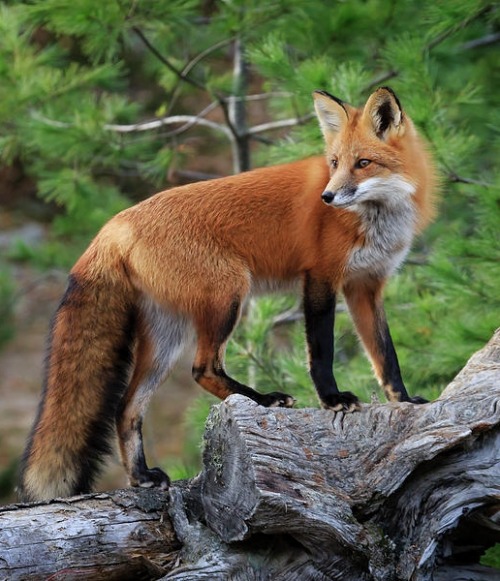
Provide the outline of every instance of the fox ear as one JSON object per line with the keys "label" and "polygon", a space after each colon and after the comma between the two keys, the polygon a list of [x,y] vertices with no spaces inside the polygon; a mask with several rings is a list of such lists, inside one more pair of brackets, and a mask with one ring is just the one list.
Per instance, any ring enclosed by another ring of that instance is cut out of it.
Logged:
{"label": "fox ear", "polygon": [[404,125],[404,115],[399,100],[393,91],[388,87],[381,87],[374,92],[369,98],[363,110],[363,117],[372,128],[378,138],[385,141],[393,131],[401,135]]}
{"label": "fox ear", "polygon": [[318,91],[313,92],[315,108],[321,129],[325,140],[329,140],[339,132],[348,119],[347,105],[339,99],[331,95],[325,91]]}

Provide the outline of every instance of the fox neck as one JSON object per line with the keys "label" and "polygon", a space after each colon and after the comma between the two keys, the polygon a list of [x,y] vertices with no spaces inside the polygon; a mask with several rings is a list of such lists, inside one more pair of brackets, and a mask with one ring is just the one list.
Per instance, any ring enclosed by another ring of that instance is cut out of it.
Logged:
{"label": "fox neck", "polygon": [[390,204],[386,204],[382,201],[369,201],[358,204],[354,211],[360,216],[360,224],[359,233],[361,242],[353,249],[347,264],[347,275],[350,277],[369,274],[385,278],[389,276],[401,265],[410,249],[417,221],[416,210],[411,198],[404,198]]}

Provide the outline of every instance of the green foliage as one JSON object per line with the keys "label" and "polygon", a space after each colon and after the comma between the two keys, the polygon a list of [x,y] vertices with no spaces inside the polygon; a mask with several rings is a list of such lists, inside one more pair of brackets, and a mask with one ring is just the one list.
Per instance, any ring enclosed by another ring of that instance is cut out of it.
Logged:
{"label": "green foliage", "polygon": [[492,548],[488,549],[481,559],[481,564],[487,566],[500,570],[500,544],[496,543]]}

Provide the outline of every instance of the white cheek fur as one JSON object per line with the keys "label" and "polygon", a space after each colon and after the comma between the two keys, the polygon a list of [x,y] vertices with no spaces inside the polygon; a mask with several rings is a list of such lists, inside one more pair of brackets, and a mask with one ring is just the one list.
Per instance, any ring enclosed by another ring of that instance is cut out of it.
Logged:
{"label": "white cheek fur", "polygon": [[388,177],[376,177],[370,178],[360,183],[357,189],[355,197],[356,203],[361,203],[365,201],[374,201],[391,205],[400,203],[406,201],[415,193],[416,189],[415,185],[396,173]]}

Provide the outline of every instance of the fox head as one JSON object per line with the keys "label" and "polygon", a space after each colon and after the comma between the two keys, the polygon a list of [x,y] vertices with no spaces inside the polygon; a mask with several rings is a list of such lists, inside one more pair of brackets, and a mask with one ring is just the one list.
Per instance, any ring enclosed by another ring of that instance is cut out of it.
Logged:
{"label": "fox head", "polygon": [[419,163],[413,158],[420,155],[421,145],[410,120],[404,113],[398,98],[390,88],[383,87],[376,90],[368,99],[364,107],[357,109],[324,91],[314,91],[314,96],[316,112],[326,145],[326,154],[330,169],[330,180],[322,196],[323,201],[328,205],[360,212],[369,204],[389,205],[407,203],[415,193],[418,181]]}

